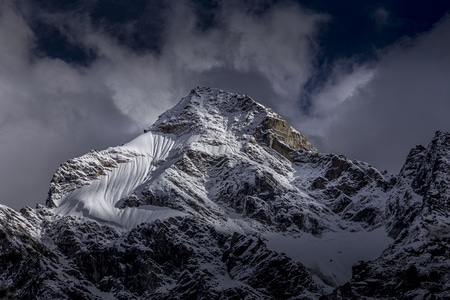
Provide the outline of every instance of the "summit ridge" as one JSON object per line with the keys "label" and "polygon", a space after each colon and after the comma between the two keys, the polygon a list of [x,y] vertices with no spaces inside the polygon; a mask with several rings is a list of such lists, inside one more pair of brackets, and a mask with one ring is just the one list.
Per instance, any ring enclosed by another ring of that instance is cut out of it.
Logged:
{"label": "summit ridge", "polygon": [[280,116],[271,110],[258,103],[248,96],[244,94],[229,93],[219,89],[204,87],[197,87],[186,97],[181,100],[175,107],[163,114],[159,118],[147,131],[152,131],[175,134],[179,136],[185,133],[191,134],[196,132],[208,135],[210,139],[214,139],[216,143],[221,141],[228,131],[240,138],[253,137],[264,142],[273,148],[285,154],[289,149],[296,150],[317,151],[302,134],[293,128]]}

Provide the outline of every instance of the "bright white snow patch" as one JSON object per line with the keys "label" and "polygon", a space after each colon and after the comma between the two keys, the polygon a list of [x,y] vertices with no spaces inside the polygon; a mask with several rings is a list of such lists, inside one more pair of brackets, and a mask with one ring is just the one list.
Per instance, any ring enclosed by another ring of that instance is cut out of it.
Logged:
{"label": "bright white snow patch", "polygon": [[139,136],[130,142],[120,147],[116,147],[117,151],[125,150],[129,150],[139,154],[126,163],[119,163],[117,167],[107,172],[105,176],[100,176],[97,180],[93,180],[90,184],[77,189],[67,194],[57,203],[56,213],[67,215],[74,215],[115,224],[128,229],[136,226],[142,223],[173,216],[183,215],[183,213],[169,208],[165,208],[148,206],[134,207],[121,209],[116,207],[116,203],[121,199],[129,195],[147,180],[154,169],[156,164],[166,158],[175,145],[174,139],[166,135],[156,135],[148,132]]}
{"label": "bright white snow patch", "polygon": [[327,284],[334,286],[342,285],[351,279],[352,271],[352,267],[356,262],[373,260],[379,257],[393,240],[387,236],[384,228],[379,228],[372,231],[363,230],[355,232],[342,231],[325,233],[319,238],[305,232],[299,237],[287,236],[276,233],[271,233],[264,236],[267,240],[266,244],[269,249],[279,252],[283,252],[292,259],[300,262],[314,274],[316,274]]}

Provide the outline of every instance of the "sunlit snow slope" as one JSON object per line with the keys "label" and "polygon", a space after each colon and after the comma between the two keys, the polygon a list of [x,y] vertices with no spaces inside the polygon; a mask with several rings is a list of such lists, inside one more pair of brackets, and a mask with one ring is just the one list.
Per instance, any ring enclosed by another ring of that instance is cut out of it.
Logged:
{"label": "sunlit snow slope", "polygon": [[129,152],[134,154],[129,161],[118,163],[116,167],[106,171],[106,174],[99,177],[88,184],[81,187],[70,192],[61,198],[56,204],[55,212],[59,214],[81,216],[112,223],[127,228],[133,227],[143,222],[182,214],[181,212],[166,208],[147,206],[119,208],[115,206],[121,199],[129,195],[149,178],[156,167],[155,166],[166,158],[175,145],[175,140],[171,137],[167,135],[155,134],[148,132],[139,136],[130,142],[122,146],[114,148],[114,153]]}

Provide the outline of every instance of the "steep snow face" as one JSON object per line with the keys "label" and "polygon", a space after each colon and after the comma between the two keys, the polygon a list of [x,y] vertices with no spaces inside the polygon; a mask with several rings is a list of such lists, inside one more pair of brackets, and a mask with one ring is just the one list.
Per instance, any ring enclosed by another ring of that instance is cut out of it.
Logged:
{"label": "steep snow face", "polygon": [[[79,165],[87,164],[91,166],[101,165],[102,161],[96,157],[108,157],[113,161],[118,162],[112,168],[104,169],[102,174],[85,185],[74,189],[55,201],[55,213],[63,215],[72,215],[85,217],[118,225],[127,228],[131,228],[141,223],[167,217],[181,215],[182,213],[166,208],[148,206],[120,208],[118,206],[119,202],[141,186],[152,174],[160,163],[167,158],[170,152],[176,145],[175,140],[169,136],[147,132],[125,145],[108,149],[95,156],[89,154],[78,159]],[[79,170],[81,174],[84,170]]]}

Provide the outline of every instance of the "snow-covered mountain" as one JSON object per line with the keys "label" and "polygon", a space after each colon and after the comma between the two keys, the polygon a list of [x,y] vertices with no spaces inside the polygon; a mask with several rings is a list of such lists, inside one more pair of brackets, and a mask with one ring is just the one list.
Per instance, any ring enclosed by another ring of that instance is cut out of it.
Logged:
{"label": "snow-covered mountain", "polygon": [[277,114],[246,96],[209,88],[196,88],[173,108],[165,113],[141,135],[124,145],[90,153],[63,163],[52,178],[46,206],[39,205],[34,209],[27,207],[18,212],[0,205],[0,297],[27,299],[280,299],[402,298],[406,299],[450,297],[450,220],[449,216],[450,134],[438,132],[429,147],[418,146],[412,150],[399,176],[381,173],[370,165],[338,155],[319,153],[304,137]]}

